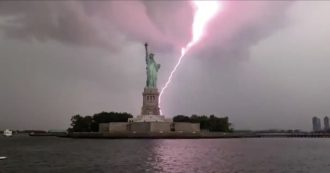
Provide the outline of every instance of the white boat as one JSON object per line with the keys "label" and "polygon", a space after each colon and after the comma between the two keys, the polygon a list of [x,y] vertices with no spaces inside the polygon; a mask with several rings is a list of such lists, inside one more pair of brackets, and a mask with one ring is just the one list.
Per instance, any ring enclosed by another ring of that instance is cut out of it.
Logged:
{"label": "white boat", "polygon": [[3,135],[9,137],[13,135],[12,131],[8,129],[6,129],[5,131],[4,129]]}
{"label": "white boat", "polygon": [[8,158],[4,156],[0,156],[0,160],[3,160]]}

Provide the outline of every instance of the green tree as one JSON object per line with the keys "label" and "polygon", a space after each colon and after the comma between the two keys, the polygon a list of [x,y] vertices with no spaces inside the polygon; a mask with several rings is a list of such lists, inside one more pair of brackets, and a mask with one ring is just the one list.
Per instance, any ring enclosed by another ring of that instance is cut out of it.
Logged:
{"label": "green tree", "polygon": [[92,127],[92,131],[98,131],[99,124],[101,123],[118,122],[127,122],[129,118],[130,118],[134,117],[130,114],[125,112],[124,113],[118,112],[102,112],[100,113],[94,114],[93,117]]}
{"label": "green tree", "polygon": [[68,130],[71,132],[90,132],[91,130],[92,118],[91,116],[87,116],[83,117],[78,114],[73,116],[72,115],[71,122],[71,128]]}
{"label": "green tree", "polygon": [[201,116],[193,114],[191,117],[190,117],[183,115],[178,115],[173,118],[173,121],[176,122],[183,122],[200,123],[200,128],[203,129],[211,131],[224,132],[228,132],[232,131],[231,127],[231,123],[229,121],[228,117],[224,117],[220,118],[213,115],[210,115],[209,117],[205,115],[201,115]]}
{"label": "green tree", "polygon": [[211,115],[209,119],[209,130],[211,131],[228,132],[229,132],[230,125],[228,121],[228,117],[220,118],[216,117],[213,115]]}
{"label": "green tree", "polygon": [[174,117],[173,116],[173,121],[176,122],[190,122],[190,118],[188,116],[182,115],[178,115]]}
{"label": "green tree", "polygon": [[125,113],[117,112],[103,112],[95,114],[92,116],[86,116],[84,117],[79,115],[79,114],[72,116],[71,121],[71,128],[67,129],[71,132],[97,132],[100,123],[119,122],[127,122],[128,120],[128,118],[132,118],[133,117],[131,114],[124,112]]}

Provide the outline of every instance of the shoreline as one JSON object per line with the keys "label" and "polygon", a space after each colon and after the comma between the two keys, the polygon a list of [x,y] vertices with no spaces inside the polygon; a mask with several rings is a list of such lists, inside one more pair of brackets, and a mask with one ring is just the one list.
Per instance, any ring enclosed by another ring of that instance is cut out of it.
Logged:
{"label": "shoreline", "polygon": [[83,138],[106,139],[200,139],[233,138],[289,138],[330,138],[330,133],[294,133],[290,134],[280,133],[276,134],[256,133],[226,133],[212,132],[202,133],[204,132],[194,134],[190,133],[109,133],[89,132],[77,132],[64,135],[59,135],[56,137],[75,138]]}

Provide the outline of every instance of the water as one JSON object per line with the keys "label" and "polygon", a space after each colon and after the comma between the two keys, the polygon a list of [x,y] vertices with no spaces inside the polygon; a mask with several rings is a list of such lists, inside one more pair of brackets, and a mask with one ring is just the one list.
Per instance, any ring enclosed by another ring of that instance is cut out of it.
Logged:
{"label": "water", "polygon": [[223,173],[317,173],[326,173],[330,172],[330,138],[258,138],[236,139],[179,139],[135,140],[131,139],[121,140],[93,139],[72,139],[52,137],[41,137],[15,136],[10,138],[0,137],[0,156],[8,156],[7,160],[0,160],[0,173],[15,172],[21,173],[58,172],[82,173],[86,172],[97,173],[107,172],[111,173],[122,172],[189,172],[197,172],[206,173],[210,172]]}

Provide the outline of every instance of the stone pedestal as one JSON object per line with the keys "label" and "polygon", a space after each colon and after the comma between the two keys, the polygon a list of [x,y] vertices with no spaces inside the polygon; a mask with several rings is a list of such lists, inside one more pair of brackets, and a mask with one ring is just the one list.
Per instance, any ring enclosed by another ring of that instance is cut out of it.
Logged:
{"label": "stone pedestal", "polygon": [[141,114],[139,115],[134,118],[129,118],[129,120],[128,120],[130,123],[135,122],[172,122],[172,119],[167,119],[162,115],[160,115],[159,100],[159,93],[157,88],[151,88],[145,87],[142,96],[143,94],[143,102],[141,110]]}
{"label": "stone pedestal", "polygon": [[157,88],[150,88],[146,87],[145,89],[144,87],[143,98],[143,103],[141,111],[141,115],[160,115],[160,109],[158,104],[159,100],[159,93]]}
{"label": "stone pedestal", "polygon": [[139,115],[134,118],[130,118],[129,117],[128,122],[172,122],[172,119],[168,119],[163,116],[159,115]]}

